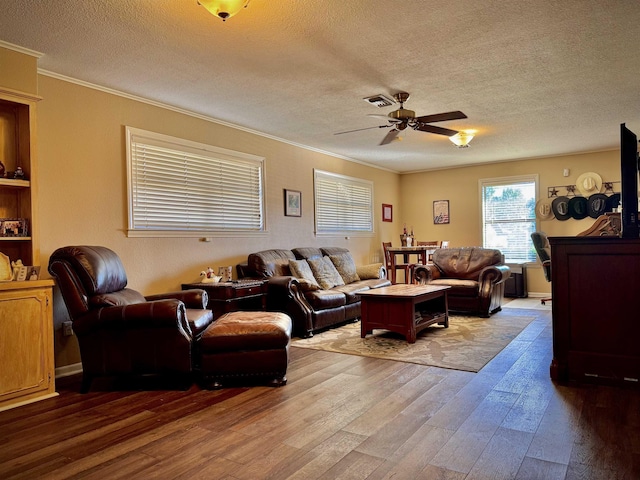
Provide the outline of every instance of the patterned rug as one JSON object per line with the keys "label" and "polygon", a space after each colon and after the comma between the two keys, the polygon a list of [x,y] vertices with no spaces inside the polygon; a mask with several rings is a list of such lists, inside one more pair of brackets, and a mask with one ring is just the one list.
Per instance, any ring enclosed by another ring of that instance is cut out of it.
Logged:
{"label": "patterned rug", "polygon": [[419,333],[415,344],[409,344],[401,335],[384,330],[376,330],[364,339],[360,338],[360,322],[352,323],[317,334],[307,339],[293,339],[292,346],[368,357],[372,357],[466,371],[477,372],[485,365],[518,335],[536,317],[528,315],[513,315],[502,310],[488,318],[449,315],[449,329],[436,325],[431,326]]}

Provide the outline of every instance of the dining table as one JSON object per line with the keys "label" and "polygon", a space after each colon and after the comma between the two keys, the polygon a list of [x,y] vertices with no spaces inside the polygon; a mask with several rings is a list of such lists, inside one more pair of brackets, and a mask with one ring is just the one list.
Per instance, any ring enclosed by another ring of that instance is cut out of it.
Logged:
{"label": "dining table", "polygon": [[[416,246],[387,247],[389,254],[391,265],[390,267],[391,271],[391,281],[394,285],[396,282],[396,257],[399,255],[403,255],[403,260],[405,264],[410,264],[411,256],[415,256],[416,264],[426,265],[430,254],[431,254],[435,251],[436,247],[432,246],[421,246]],[[414,283],[411,281],[406,281],[409,279],[405,279],[405,283]]]}

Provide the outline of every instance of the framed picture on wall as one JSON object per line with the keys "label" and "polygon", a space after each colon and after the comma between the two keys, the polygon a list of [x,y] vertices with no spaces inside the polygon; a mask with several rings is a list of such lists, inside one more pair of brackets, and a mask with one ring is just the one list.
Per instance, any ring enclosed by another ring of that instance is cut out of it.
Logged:
{"label": "framed picture on wall", "polygon": [[285,216],[301,217],[301,192],[299,191],[285,189],[284,192],[285,212]]}
{"label": "framed picture on wall", "polygon": [[382,204],[382,221],[385,222],[392,222],[393,220],[393,209],[392,205],[388,204]]}
{"label": "framed picture on wall", "polygon": [[449,209],[449,200],[439,200],[433,202],[433,214],[434,224],[450,224]]}

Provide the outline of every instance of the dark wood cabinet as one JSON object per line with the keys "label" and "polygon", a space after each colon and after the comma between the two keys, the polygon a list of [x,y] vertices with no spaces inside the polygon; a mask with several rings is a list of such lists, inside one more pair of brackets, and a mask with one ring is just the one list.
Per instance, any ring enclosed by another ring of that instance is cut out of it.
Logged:
{"label": "dark wood cabinet", "polygon": [[553,349],[554,354],[550,370],[551,376],[554,380],[638,385],[640,377],[640,257],[640,239],[623,239],[616,237],[551,237],[552,273]]}
{"label": "dark wood cabinet", "polygon": [[196,283],[182,284],[182,289],[202,289],[208,292],[209,297],[208,308],[212,310],[215,319],[226,313],[241,310],[266,310],[267,286],[268,282],[265,280],[240,280],[236,282],[204,283]]}

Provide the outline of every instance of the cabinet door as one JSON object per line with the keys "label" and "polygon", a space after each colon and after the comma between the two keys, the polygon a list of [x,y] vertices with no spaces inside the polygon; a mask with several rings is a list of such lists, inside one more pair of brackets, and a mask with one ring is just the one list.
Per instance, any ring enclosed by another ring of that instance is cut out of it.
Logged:
{"label": "cabinet door", "polygon": [[54,391],[51,303],[51,288],[27,288],[22,290],[13,290],[0,292],[0,407],[13,402],[20,402],[51,393]]}

